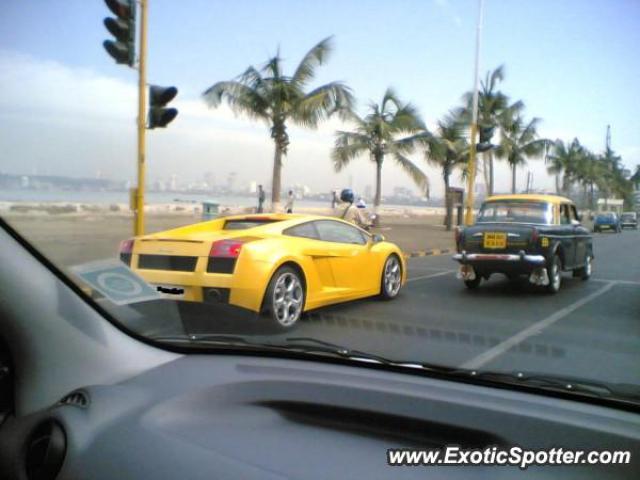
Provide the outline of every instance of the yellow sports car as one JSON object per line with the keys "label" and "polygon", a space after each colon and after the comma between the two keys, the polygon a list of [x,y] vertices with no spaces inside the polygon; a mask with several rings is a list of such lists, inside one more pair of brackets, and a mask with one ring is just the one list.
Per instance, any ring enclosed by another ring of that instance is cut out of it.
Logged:
{"label": "yellow sports car", "polygon": [[379,235],[373,235],[347,222],[335,218],[292,214],[261,214],[227,217],[122,241],[119,257],[149,283],[156,286],[159,291],[173,298],[197,302],[226,303],[267,314],[278,328],[291,328],[299,319],[302,312],[332,304],[377,295],[385,299],[395,298],[406,280],[406,264],[400,249]]}

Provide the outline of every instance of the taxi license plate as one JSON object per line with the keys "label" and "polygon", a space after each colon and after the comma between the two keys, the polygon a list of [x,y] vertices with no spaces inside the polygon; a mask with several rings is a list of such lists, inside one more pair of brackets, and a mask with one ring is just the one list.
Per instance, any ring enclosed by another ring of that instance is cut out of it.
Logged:
{"label": "taxi license plate", "polygon": [[506,233],[492,232],[488,232],[484,234],[484,240],[483,244],[484,248],[489,249],[505,249],[507,245],[507,237]]}

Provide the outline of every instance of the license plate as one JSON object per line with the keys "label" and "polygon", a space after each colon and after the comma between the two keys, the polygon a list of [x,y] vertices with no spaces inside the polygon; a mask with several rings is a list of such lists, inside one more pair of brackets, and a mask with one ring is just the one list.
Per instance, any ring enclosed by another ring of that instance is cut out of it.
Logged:
{"label": "license plate", "polygon": [[507,237],[506,233],[494,232],[486,232],[484,235],[484,241],[483,246],[487,249],[505,249],[507,245]]}
{"label": "license plate", "polygon": [[155,285],[157,290],[163,297],[175,300],[181,300],[185,298],[185,288],[181,286],[169,285]]}

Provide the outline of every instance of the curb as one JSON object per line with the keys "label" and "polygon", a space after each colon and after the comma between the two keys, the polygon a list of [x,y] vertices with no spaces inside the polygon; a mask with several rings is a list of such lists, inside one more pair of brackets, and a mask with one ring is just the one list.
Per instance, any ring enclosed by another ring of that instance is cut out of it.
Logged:
{"label": "curb", "polygon": [[405,258],[411,258],[431,256],[435,256],[453,253],[453,249],[446,248],[448,249],[433,249],[425,251],[419,251],[407,253],[404,254]]}

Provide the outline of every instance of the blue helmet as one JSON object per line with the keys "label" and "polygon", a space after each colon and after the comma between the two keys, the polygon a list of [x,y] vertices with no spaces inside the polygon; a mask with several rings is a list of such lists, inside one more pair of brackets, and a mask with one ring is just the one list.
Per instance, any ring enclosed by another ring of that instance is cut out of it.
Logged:
{"label": "blue helmet", "polygon": [[343,189],[340,194],[340,200],[344,202],[350,203],[354,203],[355,195],[352,189],[348,188],[347,189]]}

